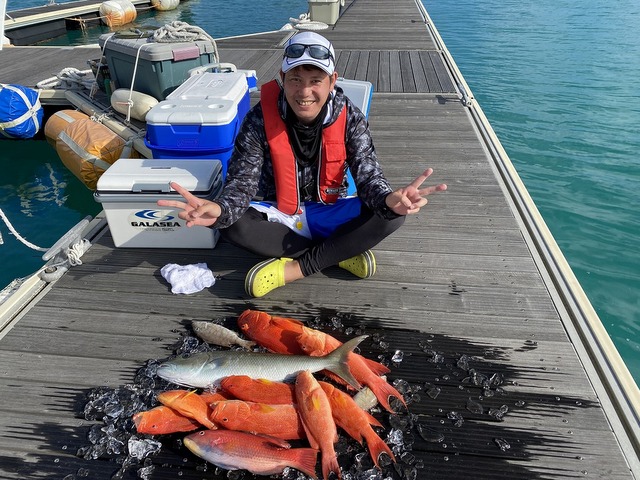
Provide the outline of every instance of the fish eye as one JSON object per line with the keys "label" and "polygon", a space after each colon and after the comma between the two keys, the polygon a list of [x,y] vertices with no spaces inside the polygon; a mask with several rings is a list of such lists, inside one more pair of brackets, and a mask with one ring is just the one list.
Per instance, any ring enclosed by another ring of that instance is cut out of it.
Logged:
{"label": "fish eye", "polygon": [[203,431],[201,431],[197,433],[201,436],[204,436],[205,434],[205,432]]}
{"label": "fish eye", "polygon": [[223,423],[224,422],[228,422],[229,421],[228,417],[226,417],[222,418]]}

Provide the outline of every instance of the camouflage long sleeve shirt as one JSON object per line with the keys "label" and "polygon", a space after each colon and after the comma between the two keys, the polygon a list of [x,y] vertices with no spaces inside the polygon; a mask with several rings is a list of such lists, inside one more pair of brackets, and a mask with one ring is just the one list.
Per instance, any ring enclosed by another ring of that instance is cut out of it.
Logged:
{"label": "camouflage long sleeve shirt", "polygon": [[[229,161],[227,175],[222,193],[215,201],[221,206],[222,213],[215,225],[216,229],[230,226],[241,217],[259,192],[264,200],[275,200],[275,183],[271,158],[266,136],[261,105],[259,103],[247,113],[235,142],[234,150]],[[385,199],[392,189],[379,165],[366,117],[343,93],[338,86],[332,96],[329,120],[324,123],[325,127],[335,122],[342,108],[347,108],[347,122],[345,143],[347,155],[346,163],[355,182],[358,196],[367,207],[384,218],[393,218],[398,216],[386,206]],[[286,112],[283,91],[279,98],[279,109],[282,115]],[[341,196],[347,196],[347,186],[345,181]]]}

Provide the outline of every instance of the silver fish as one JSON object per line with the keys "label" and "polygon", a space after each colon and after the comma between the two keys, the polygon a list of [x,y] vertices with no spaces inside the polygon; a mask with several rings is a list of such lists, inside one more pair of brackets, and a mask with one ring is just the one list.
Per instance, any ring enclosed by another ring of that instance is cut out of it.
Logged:
{"label": "silver fish", "polygon": [[210,321],[192,321],[192,327],[197,336],[204,341],[210,344],[227,347],[234,345],[238,345],[248,349],[256,345],[255,342],[243,339],[235,332],[223,326]]}
{"label": "silver fish", "polygon": [[315,357],[302,355],[287,355],[283,354],[235,351],[216,351],[197,353],[187,357],[179,357],[165,362],[158,367],[157,372],[158,376],[173,383],[187,387],[206,388],[218,384],[221,379],[233,375],[244,375],[254,378],[261,378],[273,381],[293,381],[299,372],[306,370],[317,372],[321,370],[329,370],[342,378],[355,388],[359,390],[360,384],[352,375],[347,364],[348,354],[361,342],[368,336],[364,335],[352,339],[327,355]]}

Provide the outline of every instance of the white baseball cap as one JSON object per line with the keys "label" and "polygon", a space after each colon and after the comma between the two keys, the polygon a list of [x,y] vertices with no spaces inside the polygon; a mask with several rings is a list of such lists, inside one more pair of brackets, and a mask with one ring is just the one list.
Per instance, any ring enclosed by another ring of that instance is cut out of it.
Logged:
{"label": "white baseball cap", "polygon": [[332,75],[335,70],[335,53],[332,44],[324,37],[315,32],[305,31],[296,34],[289,39],[284,48],[284,55],[281,70],[284,73],[300,65],[313,65],[325,71],[328,75]]}

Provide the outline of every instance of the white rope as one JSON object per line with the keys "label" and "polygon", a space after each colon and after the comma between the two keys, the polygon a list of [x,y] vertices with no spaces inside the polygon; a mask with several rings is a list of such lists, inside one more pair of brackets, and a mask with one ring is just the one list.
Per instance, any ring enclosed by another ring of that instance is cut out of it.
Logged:
{"label": "white rope", "polygon": [[129,97],[127,103],[128,107],[127,108],[126,122],[130,124],[130,119],[131,109],[133,106],[133,102],[132,98],[134,85],[138,67],[140,53],[143,47],[150,44],[144,43],[137,49],[131,83],[131,87],[129,90]]}
{"label": "white rope", "polygon": [[80,258],[91,246],[91,243],[86,239],[82,239],[70,246],[65,251],[68,259],[68,263],[72,266],[82,265]]}
{"label": "white rope", "polygon": [[8,228],[14,236],[26,246],[35,250],[45,252],[49,249],[39,247],[23,238],[15,229],[4,213],[0,207],[0,216]]}
{"label": "white rope", "polygon": [[[52,267],[56,267],[67,264],[74,266],[83,264],[80,258],[90,247],[91,243],[86,239],[80,239],[75,243],[67,247],[65,250],[66,259],[59,263],[50,266]],[[24,239],[15,229],[0,207],[0,216],[10,231],[16,238],[28,247],[38,251],[46,252],[50,249],[40,247]],[[0,244],[3,244],[1,234],[0,236]]]}
{"label": "white rope", "polygon": [[37,88],[42,89],[60,88],[63,89],[90,89],[95,82],[95,78],[87,78],[87,75],[93,71],[89,70],[81,70],[71,67],[65,67],[57,75],[41,81],[36,84]]}
{"label": "white rope", "polygon": [[214,49],[214,63],[220,61],[216,42],[213,37],[200,27],[194,26],[182,21],[175,21],[162,27],[161,27],[154,31],[153,36],[153,41],[161,43],[188,42],[194,42],[198,40],[210,40]]}
{"label": "white rope", "polygon": [[289,20],[290,23],[285,25],[283,28],[285,30],[295,29],[302,30],[324,30],[329,28],[328,24],[318,21],[312,21],[308,13],[302,13],[298,18],[290,17]]}

